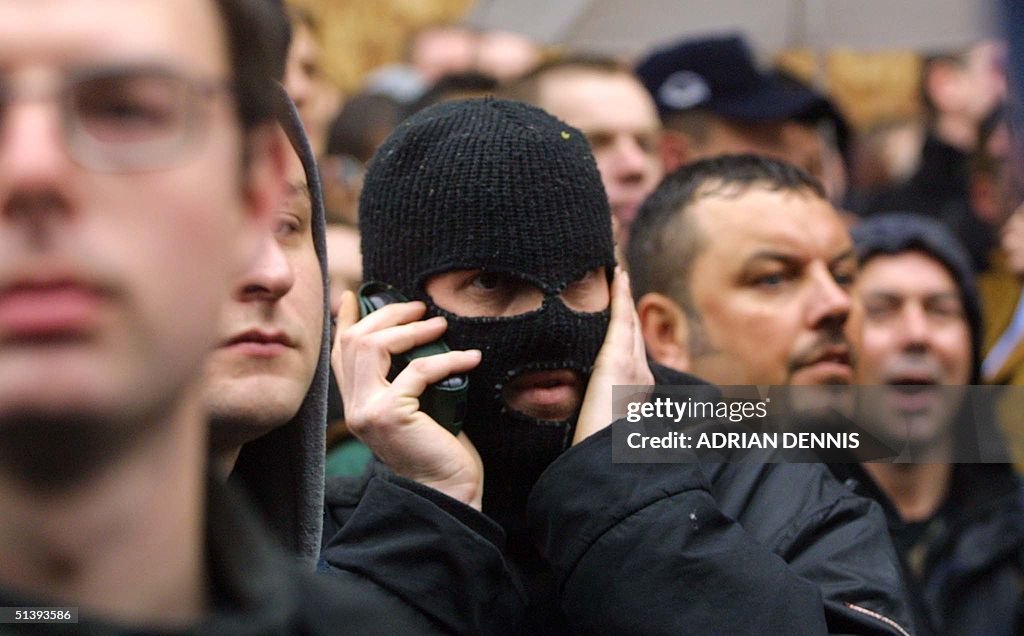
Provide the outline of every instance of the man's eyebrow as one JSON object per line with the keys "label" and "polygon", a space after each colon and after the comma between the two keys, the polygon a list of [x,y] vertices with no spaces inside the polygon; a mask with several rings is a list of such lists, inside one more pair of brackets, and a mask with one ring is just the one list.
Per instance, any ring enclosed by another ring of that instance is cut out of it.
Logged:
{"label": "man's eyebrow", "polygon": [[842,262],[851,258],[855,258],[856,254],[854,248],[852,247],[831,259],[829,263],[829,267],[834,266]]}
{"label": "man's eyebrow", "polygon": [[963,302],[961,295],[957,290],[948,290],[935,293],[932,293],[925,295],[926,302],[937,301],[954,300],[959,303]]}
{"label": "man's eyebrow", "polygon": [[[908,294],[883,287],[879,289],[865,289],[860,296],[865,298],[902,301],[908,298]],[[954,290],[923,294],[921,298],[926,302],[953,300],[961,303],[961,298],[960,293]]]}
{"label": "man's eyebrow", "polygon": [[307,184],[303,182],[294,181],[296,182],[288,182],[289,194],[297,194],[305,196],[307,198],[312,198]]}
{"label": "man's eyebrow", "polygon": [[786,264],[797,264],[802,263],[804,259],[800,258],[795,255],[783,252],[779,252],[770,250],[761,250],[749,255],[745,260],[744,265],[748,265],[757,261],[766,260],[777,261]]}
{"label": "man's eyebrow", "polygon": [[901,300],[905,297],[903,294],[882,288],[884,289],[866,289],[860,294],[864,298],[891,300]]}
{"label": "man's eyebrow", "polygon": [[[800,265],[807,261],[804,257],[789,253],[770,250],[762,250],[753,253],[745,259],[744,266],[748,266],[759,261],[765,260],[778,262],[787,266]],[[830,268],[856,256],[852,247],[832,258],[828,264]]]}

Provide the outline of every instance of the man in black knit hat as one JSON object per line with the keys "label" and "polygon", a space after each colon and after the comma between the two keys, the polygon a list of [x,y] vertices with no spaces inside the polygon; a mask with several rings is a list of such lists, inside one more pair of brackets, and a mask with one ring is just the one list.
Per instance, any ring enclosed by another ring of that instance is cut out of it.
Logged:
{"label": "man in black knit hat", "polygon": [[[684,633],[821,633],[827,630],[903,634],[896,623],[855,604],[875,593],[878,581],[847,582],[847,612],[831,616],[816,578],[843,569],[848,546],[885,532],[879,516],[852,536],[842,537],[848,522],[862,516],[867,506],[852,501],[818,464],[800,468],[801,502],[819,503],[827,524],[797,529],[800,539],[785,554],[765,548],[721,510],[700,464],[611,464],[611,385],[702,384],[696,378],[649,367],[624,273],[614,273],[609,208],[589,147],[579,131],[530,106],[516,102],[475,100],[438,105],[409,119],[381,146],[367,172],[360,209],[365,278],[393,285],[413,302],[388,306],[357,322],[355,298],[347,294],[339,314],[339,335],[333,357],[351,429],[370,444],[386,466],[375,465],[371,474],[394,473],[433,487],[495,518],[508,536],[507,556],[523,577],[531,606],[522,633]],[[470,389],[463,433],[453,437],[418,408],[424,388],[454,373],[469,373]],[[341,481],[328,485],[323,566],[344,568],[345,522],[359,502],[363,484]],[[390,356],[442,337],[454,351],[415,360],[389,382]],[[745,484],[731,469],[720,472],[735,477],[729,496],[741,498],[771,478],[772,470]],[[428,572],[408,592],[433,593]],[[892,567],[877,576],[887,582],[898,580]],[[397,441],[398,433],[419,443],[414,446]]]}

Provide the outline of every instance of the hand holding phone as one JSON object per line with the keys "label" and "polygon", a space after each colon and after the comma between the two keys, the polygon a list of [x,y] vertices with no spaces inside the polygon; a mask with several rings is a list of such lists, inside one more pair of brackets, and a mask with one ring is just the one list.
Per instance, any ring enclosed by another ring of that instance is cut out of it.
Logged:
{"label": "hand holding phone", "polygon": [[[419,398],[421,410],[454,435],[458,435],[465,415],[468,390],[468,377],[464,374],[456,374],[429,386]],[[376,282],[367,282],[361,286],[357,294],[361,318],[391,303],[403,303],[408,301],[399,291],[387,284]],[[442,339],[416,347],[404,353],[392,355],[392,363],[387,380],[392,381],[413,359],[445,353],[451,351]]]}

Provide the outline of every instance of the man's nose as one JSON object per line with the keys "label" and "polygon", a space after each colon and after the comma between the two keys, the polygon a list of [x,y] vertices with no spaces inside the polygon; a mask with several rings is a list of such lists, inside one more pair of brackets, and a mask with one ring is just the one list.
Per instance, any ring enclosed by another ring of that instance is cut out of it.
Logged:
{"label": "man's nose", "polygon": [[294,270],[284,251],[274,236],[268,233],[261,243],[258,253],[244,274],[238,288],[239,299],[246,301],[260,300],[267,301],[277,300],[289,292],[294,284],[295,280]]}
{"label": "man's nose", "polygon": [[916,350],[924,348],[927,344],[930,332],[925,308],[918,303],[911,302],[904,305],[900,314],[899,325],[899,332],[901,343],[904,349],[912,349]]}
{"label": "man's nose", "polygon": [[0,112],[0,211],[5,216],[22,219],[29,218],[39,220],[54,212],[68,210],[64,191],[68,183],[68,172],[71,162],[63,142],[60,120],[55,105],[33,101],[8,104],[5,110]]}
{"label": "man's nose", "polygon": [[835,328],[841,327],[845,323],[851,308],[851,298],[848,292],[842,287],[837,282],[829,269],[823,265],[812,271],[812,291],[809,297],[808,313],[810,326],[816,328],[826,327]]}
{"label": "man's nose", "polygon": [[647,168],[648,156],[634,136],[622,134],[616,137],[612,150],[619,179],[629,181],[638,181],[642,179]]}

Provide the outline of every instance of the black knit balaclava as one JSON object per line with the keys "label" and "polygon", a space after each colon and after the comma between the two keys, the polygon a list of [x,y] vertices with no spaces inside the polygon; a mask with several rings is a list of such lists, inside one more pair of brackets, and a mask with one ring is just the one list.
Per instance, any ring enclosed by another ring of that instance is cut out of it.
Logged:
{"label": "black knit balaclava", "polygon": [[[391,283],[409,297],[426,301],[429,315],[443,315],[449,322],[444,339],[452,349],[479,348],[484,355],[481,364],[471,372],[467,414],[463,428],[480,452],[485,468],[484,510],[514,534],[519,531],[528,492],[542,471],[571,444],[577,415],[564,422],[539,421],[509,410],[502,397],[503,384],[520,372],[537,369],[577,369],[587,381],[608,326],[608,311],[578,314],[565,306],[558,293],[593,268],[614,266],[609,206],[588,144],[580,132],[538,109],[518,102],[485,99],[444,103],[418,113],[400,125],[376,153],[366,172],[360,203],[364,279]],[[508,274],[533,284],[545,294],[541,309],[515,317],[473,318],[454,315],[432,303],[423,286],[433,274],[469,269]]]}

